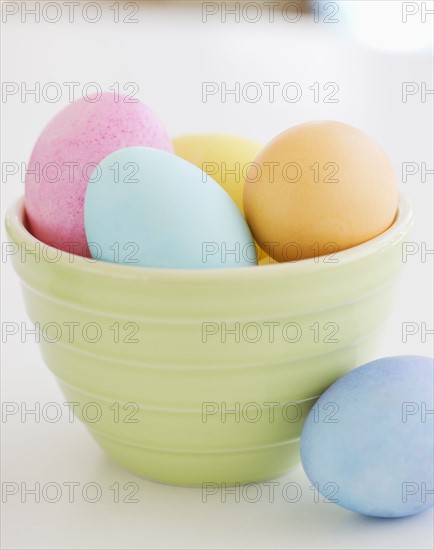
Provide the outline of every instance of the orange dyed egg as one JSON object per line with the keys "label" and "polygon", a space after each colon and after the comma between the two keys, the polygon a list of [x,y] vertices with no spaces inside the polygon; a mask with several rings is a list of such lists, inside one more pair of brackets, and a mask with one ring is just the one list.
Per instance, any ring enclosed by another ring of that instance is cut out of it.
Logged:
{"label": "orange dyed egg", "polygon": [[391,162],[381,147],[364,132],[343,123],[331,121],[305,123],[289,129],[278,136],[263,148],[249,169],[244,189],[244,210],[246,218],[255,239],[264,250],[278,262],[293,261],[337,252],[365,242],[384,232],[392,223],[396,212],[398,196],[397,184]]}

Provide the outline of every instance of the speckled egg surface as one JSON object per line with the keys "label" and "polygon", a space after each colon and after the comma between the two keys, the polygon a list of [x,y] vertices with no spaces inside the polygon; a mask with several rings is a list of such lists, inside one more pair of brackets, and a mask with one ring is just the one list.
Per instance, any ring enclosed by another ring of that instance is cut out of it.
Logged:
{"label": "speckled egg surface", "polygon": [[86,239],[84,223],[84,198],[89,179],[100,161],[116,150],[130,146],[147,146],[172,152],[173,148],[167,133],[160,120],[147,106],[140,102],[129,102],[124,96],[117,97],[112,93],[105,93],[96,101],[89,101],[89,98],[79,100],[67,106],[45,127],[34,148],[28,166],[25,195],[25,208],[29,229],[36,238],[59,249],[90,257],[90,253]]}

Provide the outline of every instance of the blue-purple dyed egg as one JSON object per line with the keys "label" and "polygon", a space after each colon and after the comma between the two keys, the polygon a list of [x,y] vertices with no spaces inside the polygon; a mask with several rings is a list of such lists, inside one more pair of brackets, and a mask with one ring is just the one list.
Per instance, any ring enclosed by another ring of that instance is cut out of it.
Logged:
{"label": "blue-purple dyed egg", "polygon": [[415,514],[433,506],[434,473],[433,372],[433,359],[419,356],[399,356],[378,359],[353,370],[333,384],[319,399],[309,414],[304,426],[301,439],[301,457],[306,474],[321,494],[341,506],[366,515],[384,517],[399,517]]}

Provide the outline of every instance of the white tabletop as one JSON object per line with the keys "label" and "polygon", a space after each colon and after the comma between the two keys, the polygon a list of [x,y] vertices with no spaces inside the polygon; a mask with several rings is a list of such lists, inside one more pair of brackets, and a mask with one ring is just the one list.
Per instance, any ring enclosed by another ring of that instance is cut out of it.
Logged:
{"label": "white tabletop", "polygon": [[[178,2],[141,6],[136,14],[133,3],[119,3],[120,20],[130,15],[139,23],[114,23],[117,2],[105,2],[99,22],[87,23],[79,5],[70,24],[65,2],[51,2],[60,6],[60,20],[53,24],[19,12],[8,16],[2,30],[2,79],[17,93],[2,97],[2,161],[20,165],[28,160],[35,140],[48,120],[69,100],[67,82],[78,82],[75,98],[92,81],[103,89],[135,82],[139,90],[136,96],[149,104],[162,119],[172,136],[193,132],[221,132],[239,134],[265,142],[291,125],[314,119],[337,119],[364,129],[382,144],[393,160],[402,192],[412,203],[416,223],[411,240],[419,250],[433,248],[432,227],[433,175],[420,176],[423,162],[428,170],[433,168],[433,95],[422,96],[423,83],[432,90],[432,58],[424,51],[386,52],[361,44],[348,33],[344,24],[315,24],[306,13],[294,24],[277,14],[273,23],[264,15],[256,24],[244,20],[222,22],[221,12],[203,22],[200,2],[188,6]],[[258,486],[262,496],[254,503],[254,493],[216,494],[204,499],[200,490],[159,485],[132,476],[107,459],[82,425],[63,416],[56,424],[27,415],[25,423],[16,414],[2,421],[2,483],[35,484],[57,483],[64,488],[59,502],[36,501],[29,493],[22,503],[21,492],[8,497],[2,506],[2,547],[10,549],[126,549],[177,548],[406,549],[433,547],[433,512],[399,520],[382,520],[360,516],[330,504],[316,501],[301,467],[279,480],[271,501],[266,486]],[[410,255],[399,286],[394,312],[388,323],[382,351],[384,355],[411,354],[432,355],[433,336],[417,334],[402,341],[402,323],[413,322],[433,329],[432,290],[433,255]],[[2,401],[17,403],[22,410],[52,402],[63,403],[63,397],[31,337],[23,344],[18,336],[7,340],[2,350]],[[9,261],[2,265],[2,321],[30,324],[24,309],[19,283]],[[223,81],[229,88],[255,81],[265,96],[255,104],[241,97],[237,104],[231,96],[223,103],[220,95]],[[20,173],[2,179],[2,216],[12,200],[24,192]],[[297,104],[285,101],[280,93],[287,82],[296,82],[303,93]],[[81,494],[86,483],[98,484],[102,499],[91,504]],[[302,498],[292,504],[285,500],[285,483],[298,483]],[[323,103],[325,84],[334,83],[326,92],[339,88],[337,103]],[[43,86],[54,81],[63,93],[58,103],[46,101],[54,90]],[[402,183],[401,173],[405,161],[420,171]],[[277,82],[275,102],[268,101],[266,82]],[[401,12],[401,2],[388,1],[391,19]],[[415,93],[402,102],[402,82],[408,82]],[[129,488],[137,487],[136,502],[122,502]],[[19,95],[40,83],[41,97]],[[67,482],[78,483],[72,503],[68,501]],[[220,92],[202,99],[203,82]],[[21,2],[3,2],[11,12],[21,9]],[[315,103],[312,86],[320,85],[320,101]],[[114,483],[119,483],[121,502],[115,502]],[[55,18],[57,11],[45,12],[46,18]],[[85,15],[93,19],[92,7]],[[402,25],[403,35],[410,29]]]}

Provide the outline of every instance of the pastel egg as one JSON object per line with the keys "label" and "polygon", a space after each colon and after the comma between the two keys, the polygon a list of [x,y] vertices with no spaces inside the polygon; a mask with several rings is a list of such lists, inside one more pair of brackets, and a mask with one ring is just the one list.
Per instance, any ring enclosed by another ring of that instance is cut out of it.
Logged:
{"label": "pastel egg", "polygon": [[[86,192],[84,214],[86,235],[93,258],[105,261],[160,268],[174,268],[185,269],[238,267],[256,265],[256,255],[255,246],[248,226],[237,206],[228,194],[209,176],[192,164],[173,154],[153,148],[134,147],[117,150],[102,161],[91,178]],[[119,167],[118,171],[112,168]]]}
{"label": "pastel egg", "polygon": [[[259,142],[249,139],[237,136],[222,134],[193,134],[173,138],[174,153],[195,165],[215,179],[232,198],[243,213],[243,190],[248,168],[263,147]],[[263,265],[275,262],[257,245],[258,264]]]}
{"label": "pastel egg", "polygon": [[147,106],[140,102],[129,102],[128,98],[116,96],[112,93],[105,93],[97,100],[81,99],[69,105],[56,115],[42,132],[33,150],[29,164],[26,180],[25,203],[26,215],[30,230],[36,238],[59,249],[90,257],[90,252],[87,246],[84,223],[84,198],[89,179],[99,162],[112,152],[128,146],[147,146],[170,151],[174,151],[167,133],[159,119]]}
{"label": "pastel egg", "polygon": [[174,150],[177,155],[195,165],[205,172],[221,185],[224,190],[230,195],[241,211],[243,211],[243,189],[248,167],[254,160],[262,148],[261,144],[253,140],[235,136],[222,134],[194,134],[178,137],[173,139]]}
{"label": "pastel egg", "polygon": [[320,397],[307,417],[301,437],[301,458],[307,476],[323,496],[343,507],[366,515],[384,517],[399,517],[415,514],[433,506],[434,469],[433,410],[434,365],[431,358],[416,356],[398,356],[378,359],[353,370],[338,380]]}
{"label": "pastel egg", "polygon": [[291,128],[278,136],[263,148],[255,160],[257,164],[249,169],[244,189],[244,207],[245,215],[256,241],[279,262],[299,260],[337,252],[357,245],[376,237],[390,227],[396,214],[398,195],[396,180],[391,162],[380,146],[362,131],[343,123],[331,121],[305,123]]}

